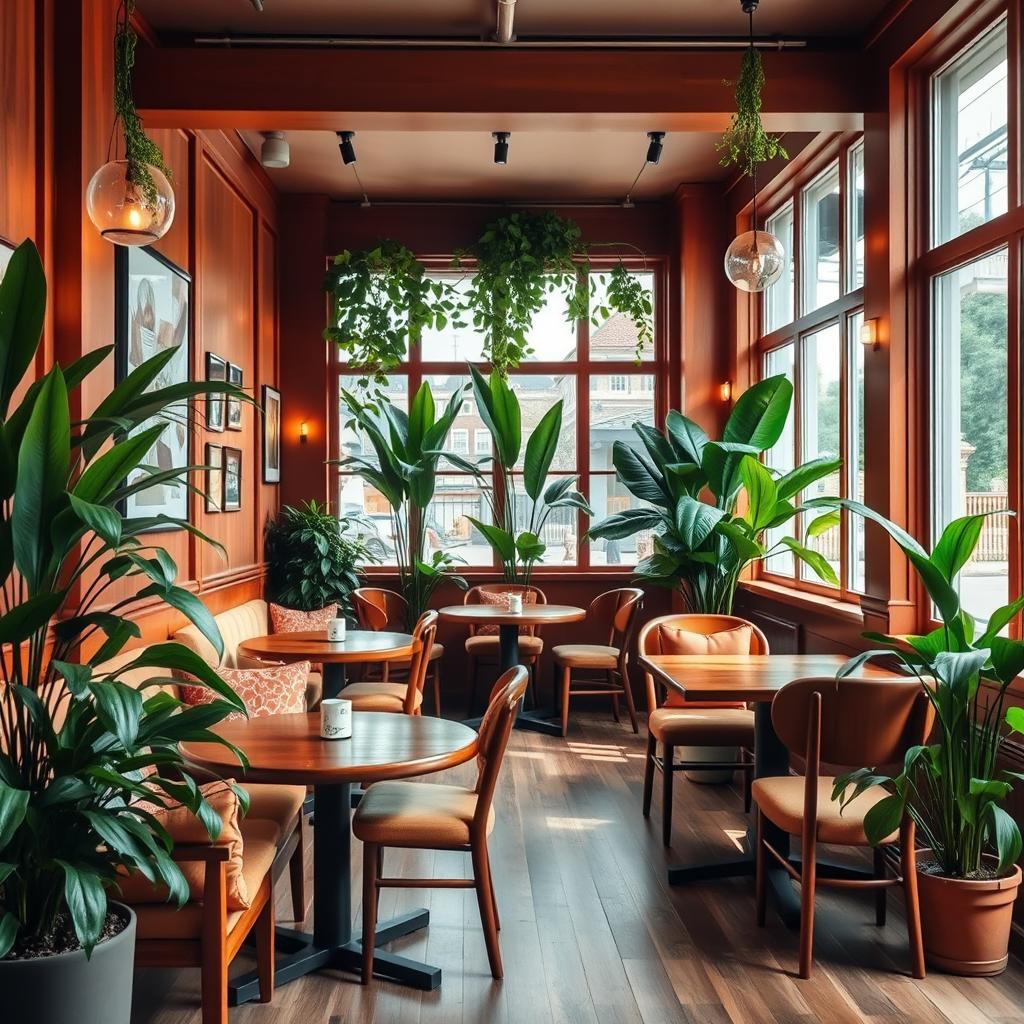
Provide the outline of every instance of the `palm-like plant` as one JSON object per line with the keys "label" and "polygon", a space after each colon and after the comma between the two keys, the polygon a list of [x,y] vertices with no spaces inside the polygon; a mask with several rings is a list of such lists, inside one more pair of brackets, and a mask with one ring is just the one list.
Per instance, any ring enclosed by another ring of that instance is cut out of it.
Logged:
{"label": "palm-like plant", "polygon": [[[636,577],[655,585],[676,588],[689,612],[729,615],[740,576],[751,563],[764,559],[781,547],[788,548],[826,581],[838,584],[834,570],[822,555],[787,535],[769,546],[765,535],[793,520],[801,509],[796,503],[805,487],[838,471],[839,459],[815,459],[780,477],[764,466],[758,457],[778,442],[790,412],[794,387],[785,376],[776,376],[761,381],[740,395],[725,426],[721,441],[712,441],[696,423],[676,411],[669,412],[664,433],[639,422],[633,425],[642,445],[635,448],[616,440],[612,458],[620,480],[645,505],[612,515],[590,529],[589,536],[596,539],[621,539],[646,530],[654,534],[654,551],[636,566]],[[810,535],[835,525],[832,515],[814,523]]]}
{"label": "palm-like plant", "polygon": [[[128,495],[159,482],[183,482],[190,468],[159,471],[143,462],[168,421],[137,429],[154,417],[185,417],[192,397],[213,391],[245,397],[228,383],[201,382],[151,389],[174,350],[153,357],[120,382],[89,417],[73,421],[70,397],[112,350],[99,348],[66,367],[56,366],[28,387],[16,408],[10,405],[36,355],[45,312],[46,282],[35,245],[27,241],[17,249],[0,286],[0,641],[5,646],[0,693],[0,958],[18,947],[44,942],[68,921],[87,953],[98,939],[107,917],[107,890],[115,886],[119,870],[137,871],[163,884],[180,904],[189,897],[185,879],[171,858],[172,840],[154,817],[132,803],[139,797],[182,802],[203,821],[213,840],[221,824],[190,776],[181,774],[180,740],[218,740],[209,728],[231,711],[245,711],[241,700],[196,654],[176,643],[151,645],[117,671],[99,673],[96,669],[141,633],[128,616],[133,606],[155,597],[182,611],[220,651],[223,645],[213,617],[195,595],[176,585],[176,565],[164,550],[145,541],[153,526],[184,528],[208,540],[190,524],[165,517],[127,518],[121,510]],[[219,694],[212,704],[190,709],[159,687],[174,669],[188,671]],[[144,583],[133,595],[104,608],[104,594],[127,576]],[[153,678],[139,690],[119,677],[139,669],[153,669]],[[88,662],[74,663],[83,644],[98,633],[105,637]],[[144,788],[137,779],[143,769],[154,769]]]}

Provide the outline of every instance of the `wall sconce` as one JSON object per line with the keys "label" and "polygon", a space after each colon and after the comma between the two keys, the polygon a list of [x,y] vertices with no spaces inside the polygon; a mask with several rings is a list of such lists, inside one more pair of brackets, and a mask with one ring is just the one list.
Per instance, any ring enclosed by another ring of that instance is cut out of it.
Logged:
{"label": "wall sconce", "polygon": [[309,432],[308,423],[304,420],[300,422],[299,429],[299,440],[300,444],[305,444],[308,442]]}
{"label": "wall sconce", "polygon": [[727,380],[721,384],[719,388],[719,395],[722,402],[727,402],[731,401],[732,395],[732,385],[730,380]]}
{"label": "wall sconce", "polygon": [[878,318],[873,318],[864,321],[860,328],[860,341],[864,346],[873,350],[878,350],[880,347],[880,341],[878,335]]}

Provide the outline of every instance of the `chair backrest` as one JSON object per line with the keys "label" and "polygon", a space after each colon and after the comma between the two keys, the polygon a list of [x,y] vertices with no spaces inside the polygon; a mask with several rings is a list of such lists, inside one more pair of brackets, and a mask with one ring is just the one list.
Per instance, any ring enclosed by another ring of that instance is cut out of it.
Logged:
{"label": "chair backrest", "polygon": [[[538,587],[530,585],[514,583],[477,584],[464,593],[464,604],[479,604],[484,603],[481,594],[505,594],[510,593],[533,594],[535,604],[548,604],[546,596]],[[475,635],[479,633],[498,633],[498,627],[486,625],[481,627],[470,626],[470,635]],[[520,627],[520,635],[539,635],[539,627],[525,625]]]}
{"label": "chair backrest", "polygon": [[433,646],[438,620],[438,612],[429,609],[421,615],[414,628],[412,636],[420,644],[410,660],[406,692],[403,704],[403,713],[408,714],[418,714],[421,703],[417,696],[422,695],[431,651]]}
{"label": "chair backrest", "polygon": [[351,594],[353,606],[359,626],[364,629],[376,631],[391,629],[402,631],[405,627],[408,605],[404,597],[397,592],[381,588],[362,587],[353,590]]}
{"label": "chair backrest", "polygon": [[486,835],[487,822],[501,766],[520,704],[524,696],[529,676],[527,670],[521,665],[509,669],[500,676],[492,690],[487,709],[479,726],[477,759],[478,775],[475,790],[478,796],[472,827],[482,835]]}

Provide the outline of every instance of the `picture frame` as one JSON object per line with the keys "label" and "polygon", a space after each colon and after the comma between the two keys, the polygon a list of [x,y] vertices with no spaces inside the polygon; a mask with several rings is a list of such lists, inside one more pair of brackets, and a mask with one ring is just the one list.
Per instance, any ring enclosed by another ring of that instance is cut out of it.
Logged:
{"label": "picture frame", "polygon": [[234,447],[223,446],[223,496],[221,508],[225,512],[241,511],[242,464],[242,450]]}
{"label": "picture frame", "polygon": [[[227,396],[227,430],[242,431],[242,403],[238,397]],[[242,367],[229,362],[227,369],[227,381],[239,388],[243,388],[244,377]]]}
{"label": "picture frame", "polygon": [[[145,360],[171,346],[177,350],[150,388],[161,388],[190,381],[191,356],[191,276],[151,247],[119,247],[115,248],[115,381],[122,381]],[[187,467],[191,461],[191,403],[186,401],[136,426],[133,435],[158,423],[167,423],[164,431],[144,458],[142,465],[162,471]],[[122,514],[129,518],[151,519],[161,517],[188,522],[191,514],[187,480],[178,482],[162,482],[149,487],[141,486],[122,501]],[[148,472],[140,466],[126,481],[126,485],[144,484]],[[174,523],[155,523],[152,529],[174,529]]]}
{"label": "picture frame", "polygon": [[223,446],[213,443],[207,443],[205,447],[206,483],[205,507],[207,513],[217,513],[221,511],[224,497]]}
{"label": "picture frame", "polygon": [[[226,396],[222,394],[211,394],[206,396],[206,430],[213,432],[223,432],[225,428],[226,416]],[[205,380],[210,381],[227,381],[227,361],[213,353],[207,352],[205,358]]]}
{"label": "picture frame", "polygon": [[262,422],[263,436],[262,479],[265,484],[279,483],[281,479],[281,393],[274,387],[264,384],[262,388]]}

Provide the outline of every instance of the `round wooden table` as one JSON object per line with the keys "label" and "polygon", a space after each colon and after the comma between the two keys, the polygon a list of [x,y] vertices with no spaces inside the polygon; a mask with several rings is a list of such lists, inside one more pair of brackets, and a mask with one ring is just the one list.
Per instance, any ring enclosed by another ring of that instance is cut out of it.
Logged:
{"label": "round wooden table", "polygon": [[[280,715],[219,723],[213,730],[246,753],[250,767],[243,772],[230,750],[215,743],[190,743],[181,745],[185,759],[225,777],[242,777],[245,781],[297,785],[314,784],[314,934],[279,927],[275,979],[279,986],[322,968],[339,968],[358,973],[361,968],[361,942],[352,936],[350,784],[407,778],[442,770],[468,761],[477,753],[477,735],[468,726],[442,719],[389,713],[355,712],[351,740],[323,740],[319,734],[319,713]],[[441,969],[379,950],[375,954],[375,974],[425,990],[437,989],[441,981]],[[376,945],[383,945],[428,925],[430,912],[421,908],[378,925]],[[260,989],[255,971],[233,980],[229,990],[233,1006],[258,998]]]}
{"label": "round wooden table", "polygon": [[247,656],[272,662],[293,662],[307,660],[324,665],[323,697],[334,698],[346,684],[346,665],[407,660],[415,653],[418,645],[410,634],[384,631],[348,630],[344,641],[335,642],[329,641],[325,630],[283,633],[252,638],[239,644],[239,651]]}
{"label": "round wooden table", "polygon": [[[464,604],[441,608],[438,613],[441,619],[459,622],[472,626],[495,625],[499,626],[499,672],[504,672],[520,663],[519,646],[520,627],[580,621],[586,618],[586,610],[575,606],[550,604],[524,604],[522,612],[511,612],[497,605],[481,604]],[[555,720],[556,712],[553,708],[537,708],[526,712],[521,705],[514,727],[561,737],[561,723]],[[480,718],[468,719],[465,724],[478,728]]]}

